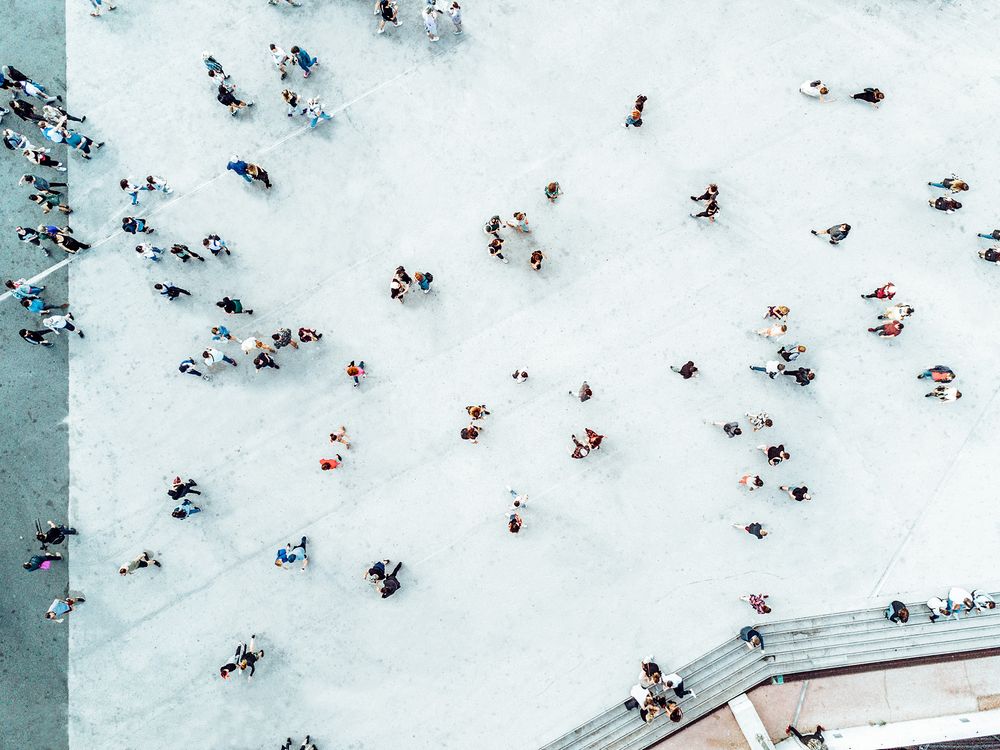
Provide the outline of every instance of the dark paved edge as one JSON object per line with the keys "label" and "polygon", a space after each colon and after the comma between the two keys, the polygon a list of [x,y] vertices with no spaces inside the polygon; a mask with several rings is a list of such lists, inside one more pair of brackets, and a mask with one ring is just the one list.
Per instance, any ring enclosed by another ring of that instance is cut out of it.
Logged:
{"label": "dark paved edge", "polygon": [[[68,434],[65,422],[68,403],[67,336],[61,336],[49,350],[29,346],[17,337],[18,329],[38,323],[12,299],[0,304],[0,412],[4,416],[0,442],[0,577],[0,719],[3,748],[30,748],[34,750],[68,750],[67,708],[68,620],[61,624],[46,622],[42,616],[53,598],[66,592],[67,566],[57,563],[51,571],[26,572],[19,567],[37,547],[33,535],[34,519],[66,521],[68,501]],[[71,107],[84,107],[66,94],[65,0],[3,0],[0,4],[0,43],[4,64],[11,64],[63,96]],[[0,275],[3,279],[29,277],[62,258],[61,251],[51,259],[17,242],[13,229],[18,224],[37,226],[42,220],[41,212],[27,201],[25,187],[16,187],[17,178],[32,166],[17,153],[0,148]],[[46,300],[58,303],[66,301],[68,268],[47,278]],[[34,144],[42,140],[11,113],[6,115],[1,125],[26,133]],[[87,13],[90,6],[81,0],[71,10]],[[41,175],[53,180],[54,170],[34,167]],[[53,156],[66,161],[59,149],[53,149]],[[0,102],[7,106],[10,97],[5,95]]]}

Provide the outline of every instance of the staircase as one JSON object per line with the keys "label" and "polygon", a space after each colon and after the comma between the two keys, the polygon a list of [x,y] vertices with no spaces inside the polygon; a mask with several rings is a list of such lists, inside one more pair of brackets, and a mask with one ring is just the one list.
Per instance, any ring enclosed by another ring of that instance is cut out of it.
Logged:
{"label": "staircase", "polygon": [[972,653],[1000,647],[1000,608],[931,623],[924,602],[907,605],[911,613],[910,622],[900,627],[884,618],[884,607],[772,622],[754,626],[763,635],[765,649],[749,650],[737,636],[677,670],[684,678],[685,688],[698,693],[678,701],[685,715],[680,722],[672,723],[662,712],[650,725],[641,721],[638,710],[627,711],[623,705],[629,696],[625,687],[620,701],[596,717],[546,745],[540,750],[645,750],[754,687],[779,676],[931,657]]}

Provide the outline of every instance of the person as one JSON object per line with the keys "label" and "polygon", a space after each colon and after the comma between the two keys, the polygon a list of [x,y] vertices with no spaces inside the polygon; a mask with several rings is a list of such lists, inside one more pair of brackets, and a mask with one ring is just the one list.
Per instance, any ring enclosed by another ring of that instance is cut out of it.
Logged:
{"label": "person", "polygon": [[443,12],[432,4],[427,4],[424,8],[422,12],[423,19],[427,36],[430,42],[435,42],[439,40],[437,25],[437,16],[442,14]]}
{"label": "person", "polygon": [[775,360],[766,361],[763,366],[749,366],[751,371],[762,372],[766,373],[770,379],[774,379],[778,374],[782,374],[785,369],[785,365]]}
{"label": "person", "polygon": [[380,592],[382,598],[384,599],[394,594],[400,589],[401,585],[398,580],[397,575],[402,566],[403,562],[398,562],[392,572],[385,576],[376,586],[376,590]]}
{"label": "person", "polygon": [[216,302],[216,306],[223,309],[228,314],[245,314],[252,315],[254,311],[252,309],[245,309],[240,299],[236,298],[230,298],[227,296],[221,300]]}
{"label": "person", "polygon": [[[318,750],[317,746],[311,742],[311,737],[307,733],[298,750]],[[289,736],[279,750],[293,750],[291,738]],[[269,4],[276,4],[278,0],[269,0]],[[286,0],[293,5],[297,6],[300,4],[292,2],[292,0]]]}
{"label": "person", "polygon": [[224,252],[227,256],[231,254],[226,242],[218,234],[209,234],[202,242],[203,246],[212,253],[213,256],[218,257],[220,253]]}
{"label": "person", "polygon": [[777,319],[778,321],[785,322],[790,313],[790,308],[785,305],[779,305],[775,306],[768,306],[763,319]]}
{"label": "person", "polygon": [[397,273],[390,283],[390,298],[398,301],[402,304],[405,300],[405,296],[409,289],[409,285],[402,280]]}
{"label": "person", "polygon": [[799,502],[811,500],[811,495],[805,485],[798,486],[782,485],[778,487],[779,489],[786,492],[792,500]]}
{"label": "person", "polygon": [[424,294],[428,294],[430,291],[430,287],[433,280],[433,275],[429,272],[416,272],[414,275],[414,279]]}
{"label": "person", "polygon": [[270,43],[269,48],[272,60],[280,74],[280,79],[283,80],[287,77],[287,63],[291,62],[291,57],[281,48],[274,43]]}
{"label": "person", "polygon": [[320,467],[322,471],[331,471],[337,469],[343,462],[342,458],[339,454],[335,454],[335,458],[330,458],[320,459]]}
{"label": "person", "polygon": [[255,672],[255,663],[264,657],[264,650],[254,651],[255,641],[255,635],[252,635],[249,646],[243,642],[238,643],[234,656],[232,661],[224,665],[220,669],[220,676],[225,679],[238,670],[243,671],[249,670],[248,676],[248,681],[251,680]]}
{"label": "person", "polygon": [[510,513],[508,517],[508,529],[510,533],[518,534],[523,525],[523,521],[520,515],[516,513]]}
{"label": "person", "polygon": [[248,337],[240,342],[242,352],[247,355],[254,354],[256,350],[262,350],[271,353],[275,353],[276,350],[255,337]]}
{"label": "person", "polygon": [[47,549],[48,545],[57,545],[62,544],[65,540],[67,535],[78,535],[77,529],[61,524],[57,524],[51,520],[47,521],[49,528],[43,531],[36,520],[36,540],[40,542],[43,550]]}
{"label": "person", "polygon": [[681,375],[683,379],[690,379],[696,375],[699,371],[693,362],[690,360],[680,367],[674,366],[669,367],[672,371]]}
{"label": "person", "polygon": [[332,443],[336,442],[344,445],[346,449],[350,449],[351,445],[349,437],[346,432],[346,427],[342,424],[336,431],[330,434],[330,442]]}
{"label": "person", "polygon": [[506,222],[507,226],[515,229],[519,233],[531,233],[531,229],[528,227],[529,223],[524,212],[518,211],[513,213],[514,222]]}
{"label": "person", "polygon": [[866,87],[863,91],[852,95],[852,99],[866,101],[872,104],[876,108],[878,108],[878,104],[885,99],[885,95],[878,88],[870,87]]}
{"label": "person", "polygon": [[633,126],[638,128],[642,126],[643,122],[642,117],[642,111],[634,107],[626,117],[622,125],[626,129]]}
{"label": "person", "polygon": [[321,120],[332,120],[333,116],[325,112],[318,97],[308,99],[305,114],[310,118],[310,128],[315,128]]}
{"label": "person", "polygon": [[125,217],[122,220],[122,231],[134,235],[139,233],[152,234],[155,230],[147,225],[147,220],[143,218]]}
{"label": "person", "polygon": [[878,299],[887,299],[891,301],[895,295],[895,285],[890,281],[868,294],[861,295],[862,298],[867,299],[875,298]]}
{"label": "person", "polygon": [[142,257],[154,262],[160,262],[163,251],[162,248],[155,247],[148,243],[143,243],[135,247],[135,252]]}
{"label": "person", "polygon": [[947,602],[939,597],[932,597],[926,601],[926,605],[931,612],[929,619],[932,623],[943,617],[945,618],[952,617],[953,613],[947,604]]}
{"label": "person", "polygon": [[170,489],[166,491],[168,496],[175,500],[179,500],[183,497],[190,495],[200,495],[202,491],[194,489],[199,484],[192,479],[183,480],[177,475],[170,484]]}
{"label": "person", "polygon": [[773,427],[773,421],[766,412],[760,412],[755,414],[745,413],[752,428],[753,433],[765,427]]}
{"label": "person", "polygon": [[787,324],[780,323],[776,323],[771,326],[759,329],[755,331],[759,336],[771,338],[779,338],[783,336],[787,333],[788,328]]}
{"label": "person", "polygon": [[764,648],[764,639],[760,632],[751,626],[744,626],[739,633],[739,639],[745,642],[749,651],[759,647],[763,652]]}
{"label": "person", "polygon": [[478,444],[478,437],[481,431],[485,429],[481,427],[477,427],[474,423],[470,423],[469,426],[460,430],[460,438],[463,440],[467,440],[474,444]]}
{"label": "person", "polygon": [[5,147],[10,150],[17,150],[26,151],[34,148],[30,141],[22,134],[8,128],[3,131],[3,137],[2,141]]}
{"label": "person", "polygon": [[322,338],[323,334],[316,331],[315,329],[300,327],[298,330],[298,335],[300,343],[318,342]]}
{"label": "person", "polygon": [[884,615],[889,621],[898,625],[902,625],[909,621],[909,610],[903,602],[896,600],[892,600],[886,609]]}
{"label": "person", "polygon": [[761,476],[748,473],[739,477],[738,482],[741,485],[746,487],[751,492],[758,488],[763,487],[764,483]]}
{"label": "person", "polygon": [[949,189],[952,193],[956,193],[964,191],[968,191],[970,187],[967,183],[960,179],[953,173],[951,177],[945,178],[938,182],[927,182],[928,186],[944,189]]}
{"label": "person", "polygon": [[878,320],[889,320],[898,322],[910,316],[915,312],[915,308],[907,304],[897,303],[886,310],[878,316]]}
{"label": "person", "polygon": [[195,506],[190,499],[185,498],[181,503],[172,510],[171,515],[174,519],[183,520],[196,513],[201,512],[201,508],[199,506]]}
{"label": "person", "polygon": [[146,190],[160,191],[166,194],[172,193],[172,189],[163,177],[152,175],[147,175],[146,180]]}
{"label": "person", "polygon": [[319,65],[319,59],[313,57],[304,49],[296,45],[290,48],[290,52],[293,58],[293,64],[297,64],[303,71],[303,77],[306,78],[310,77],[312,67]]}
{"label": "person", "polygon": [[494,215],[484,226],[484,234],[491,235],[496,239],[500,239],[499,231],[507,225],[501,220],[500,215]]}
{"label": "person", "polygon": [[526,371],[518,369],[512,373],[512,379],[517,383],[522,383],[528,379],[528,374]]}
{"label": "person", "polygon": [[97,142],[90,138],[79,133],[63,129],[61,132],[67,146],[72,149],[80,152],[83,158],[89,160],[91,157],[91,148],[100,149],[105,145],[105,141]]}
{"label": "person", "polygon": [[825,750],[826,746],[823,734],[824,728],[820,725],[816,725],[815,732],[805,735],[801,733],[792,725],[786,726],[786,735],[794,735],[797,740],[808,750]]}
{"label": "person", "polygon": [[52,238],[56,245],[62,249],[68,254],[75,254],[82,249],[89,249],[91,245],[77,240],[68,233],[72,231],[68,227],[57,232]]}
{"label": "person", "polygon": [[138,195],[140,191],[145,191],[151,189],[146,185],[142,185],[138,186],[131,183],[128,178],[122,178],[119,183],[120,189],[128,194],[131,201],[131,205],[135,206],[140,204]]}
{"label": "person", "polygon": [[204,375],[195,368],[195,364],[193,358],[189,357],[180,362],[178,369],[182,374],[189,374],[207,380],[211,380],[210,376]]}
{"label": "person", "polygon": [[353,387],[357,388],[360,384],[360,380],[366,378],[365,363],[362,359],[357,365],[354,360],[351,360],[345,369],[346,374],[353,379],[354,383]]}
{"label": "person", "polygon": [[684,685],[684,680],[682,676],[675,672],[662,676],[661,680],[665,687],[673,690],[675,695],[678,699],[682,699],[687,696],[698,697],[694,691],[686,689]]}
{"label": "person", "polygon": [[996,263],[1000,263],[1000,252],[994,248],[990,248],[978,252],[979,257],[987,262]]}
{"label": "person", "polygon": [[737,523],[732,524],[733,528],[741,529],[760,540],[767,536],[769,532],[763,529],[762,525],[758,522],[752,522],[752,523],[745,525]]}
{"label": "person", "polygon": [[72,213],[72,209],[67,205],[61,203],[60,193],[46,191],[28,196],[28,200],[40,206],[43,214],[49,214],[53,208],[65,215]]}
{"label": "person", "polygon": [[715,202],[719,194],[719,189],[716,183],[711,183],[706,188],[702,195],[698,196],[690,196],[691,201],[702,202],[706,201],[711,202]]}
{"label": "person", "polygon": [[151,565],[158,567],[162,567],[161,562],[152,557],[153,553],[148,551],[144,551],[139,555],[128,563],[120,567],[118,571],[121,576],[134,574],[137,570],[149,567]]}
{"label": "person", "polygon": [[40,345],[46,347],[54,345],[43,337],[52,331],[46,330],[37,330],[19,329],[19,336],[28,343],[34,345]]}
{"label": "person", "polygon": [[880,326],[868,328],[868,332],[874,333],[880,337],[895,337],[900,335],[905,326],[902,322],[892,321],[881,325]]}
{"label": "person", "polygon": [[447,11],[453,24],[454,28],[453,33],[457,35],[463,33],[462,24],[462,16],[461,7],[458,2],[452,2]]}
{"label": "person", "polygon": [[73,314],[68,312],[64,315],[55,315],[42,320],[43,325],[57,335],[59,335],[61,330],[65,330],[69,332],[75,332],[80,338],[84,338],[84,334],[81,330],[77,328],[73,322]]}
{"label": "person", "polygon": [[591,450],[595,450],[599,449],[605,436],[597,433],[589,428],[585,428],[585,432],[588,440],[588,445]]}
{"label": "person", "polygon": [[812,98],[817,98],[821,102],[827,101],[823,98],[829,94],[829,88],[823,84],[821,80],[807,81],[802,83],[799,89],[801,93]]}
{"label": "person", "polygon": [[542,266],[542,262],[546,257],[541,250],[536,249],[531,254],[529,258],[529,264],[532,270],[539,271]]}
{"label": "person", "polygon": [[399,27],[401,24],[398,19],[397,14],[397,4],[392,0],[377,0],[374,14],[380,16],[377,32],[379,34],[384,33],[386,22],[391,22],[395,27]]}
{"label": "person", "polygon": [[64,621],[65,615],[75,610],[77,604],[85,602],[85,598],[81,595],[74,596],[63,599],[58,598],[54,599],[48,610],[45,614],[45,618],[60,623]]}
{"label": "person", "polygon": [[55,187],[66,187],[67,183],[57,182],[51,182],[44,178],[29,174],[25,174],[19,179],[18,184],[28,184],[41,191],[49,191]]}
{"label": "person", "polygon": [[930,392],[924,395],[927,397],[935,397],[942,401],[955,401],[962,397],[962,393],[956,388],[948,386],[939,385]]}
{"label": "person", "polygon": [[783,444],[767,446],[762,444],[756,447],[766,455],[769,465],[776,466],[784,460],[788,460],[791,456],[784,448]]}
{"label": "person", "polygon": [[220,350],[212,347],[209,347],[202,352],[203,360],[206,366],[210,368],[222,361],[234,367],[238,366],[238,363]]}
{"label": "person", "polygon": [[181,294],[191,296],[190,292],[182,288],[176,286],[170,281],[163,282],[154,284],[154,288],[161,294],[159,295],[166,297],[168,301],[173,301],[183,295]]}
{"label": "person", "polygon": [[947,601],[947,605],[957,616],[961,611],[970,612],[975,607],[972,593],[960,587],[952,587],[949,591]]}
{"label": "person", "polygon": [[786,362],[793,362],[800,356],[807,351],[807,347],[803,345],[792,345],[790,346],[782,346],[777,353]]}
{"label": "person", "polygon": [[37,230],[18,226],[15,229],[19,241],[39,248],[44,252],[46,256],[52,255],[47,248],[42,247],[40,240],[41,236]]}
{"label": "person", "polygon": [[504,256],[502,252],[503,239],[499,237],[496,237],[489,242],[488,249],[491,256],[496,258],[505,264],[509,262]]}
{"label": "person", "polygon": [[994,240],[995,241],[1000,241],[1000,229],[993,229],[989,234],[983,233],[978,233],[977,237]]}
{"label": "person", "polygon": [[264,182],[265,188],[269,190],[272,186],[269,177],[269,173],[264,168],[257,164],[253,163],[249,163],[246,168],[247,174],[254,180]]}
{"label": "person", "polygon": [[10,292],[14,298],[20,300],[33,298],[38,296],[46,288],[43,286],[35,286],[28,283],[26,279],[21,278],[17,280],[5,280],[4,285]]}
{"label": "person", "polygon": [[487,410],[485,404],[479,405],[470,405],[465,407],[472,421],[482,420],[486,416],[490,415],[492,413]]}
{"label": "person", "polygon": [[564,194],[558,182],[553,181],[547,184],[544,190],[544,194],[550,203],[554,203],[560,196]]}
{"label": "person", "polygon": [[54,309],[64,309],[68,308],[68,303],[64,303],[60,305],[48,305],[41,297],[32,297],[34,298],[20,300],[21,306],[28,310],[29,313],[35,313],[44,316],[49,316]]}
{"label": "person", "polygon": [[[15,97],[10,100],[10,110],[20,119],[24,122],[38,122],[49,118],[38,114],[31,103]],[[2,119],[2,114],[0,114],[0,119]]]}
{"label": "person", "polygon": [[732,438],[743,434],[738,422],[733,421],[731,422],[716,421],[705,420],[705,423],[722,428],[727,437]]}
{"label": "person", "polygon": [[275,350],[290,346],[294,349],[298,349],[298,343],[293,340],[291,330],[286,327],[282,327],[277,332],[272,334],[271,337],[274,343]]}
{"label": "person", "polygon": [[932,207],[943,212],[952,213],[962,208],[962,204],[953,198],[942,196],[935,199],[928,200],[928,204]]}
{"label": "person", "polygon": [[570,456],[575,459],[581,459],[587,457],[591,449],[589,445],[581,443],[576,435],[570,435],[575,447]]}
{"label": "person", "polygon": [[255,372],[259,372],[265,368],[280,369],[280,367],[272,357],[266,352],[262,351],[253,359],[253,364],[255,368]]}
{"label": "person", "polygon": [[296,561],[302,560],[300,571],[305,572],[309,562],[306,550],[307,537],[303,535],[300,541],[294,548],[289,541],[284,548],[278,550],[275,562],[275,566],[285,569],[290,569]]}
{"label": "person", "polygon": [[[640,683],[633,686],[630,691],[630,697],[635,703],[635,707],[639,707],[639,712],[640,720],[646,723],[652,720],[659,708],[646,688]],[[649,714],[652,710],[652,715]]]}
{"label": "person", "polygon": [[208,71],[208,75],[213,78],[220,77],[224,80],[228,80],[230,76],[226,74],[221,64],[211,55],[207,52],[203,52],[202,55],[203,62]]}
{"label": "person", "polygon": [[236,86],[233,84],[220,83],[217,90],[217,101],[228,107],[231,116],[235,116],[239,110],[254,106],[254,101],[244,101],[236,97],[235,92]]}
{"label": "person", "polygon": [[701,212],[689,214],[693,218],[708,218],[710,222],[715,223],[715,216],[718,212],[720,208],[718,203],[715,199],[711,199]]}
{"label": "person", "polygon": [[759,614],[769,614],[773,610],[764,602],[770,595],[762,593],[760,594],[752,594],[740,596],[739,599],[748,603]]}
{"label": "person", "polygon": [[47,570],[50,568],[53,561],[60,561],[64,557],[59,553],[54,553],[44,552],[41,554],[34,554],[28,561],[23,563],[22,566],[27,571],[32,572],[40,569]]}
{"label": "person", "polygon": [[50,157],[47,150],[43,148],[34,149],[30,148],[22,151],[23,156],[30,162],[37,165],[51,168],[61,172],[66,172],[67,168],[63,163]]}
{"label": "person", "polygon": [[192,258],[199,260],[201,262],[205,262],[205,258],[190,249],[185,245],[177,243],[174,243],[170,249],[170,253],[185,263]]}
{"label": "person", "polygon": [[252,183],[253,178],[248,173],[248,163],[240,158],[238,155],[233,155],[227,164],[226,171],[232,171],[243,178],[248,183]]}
{"label": "person", "polygon": [[811,381],[815,379],[815,373],[809,368],[801,367],[793,371],[787,370],[781,374],[787,376],[794,377],[799,385],[803,387],[808,386]]}
{"label": "person", "polygon": [[851,229],[850,224],[842,223],[821,231],[811,229],[811,233],[816,236],[823,235],[829,235],[830,239],[828,244],[837,245],[847,237]]}
{"label": "person", "polygon": [[380,561],[374,561],[362,577],[374,586],[379,582],[385,579],[386,573],[386,567],[392,563],[388,558]]}
{"label": "person", "polygon": [[[580,401],[584,402],[592,398],[593,392],[588,383],[584,381],[576,394]],[[574,395],[572,391],[568,391],[569,395]]]}
{"label": "person", "polygon": [[981,612],[988,609],[996,609],[996,603],[993,597],[988,593],[973,589],[971,594],[976,612]]}

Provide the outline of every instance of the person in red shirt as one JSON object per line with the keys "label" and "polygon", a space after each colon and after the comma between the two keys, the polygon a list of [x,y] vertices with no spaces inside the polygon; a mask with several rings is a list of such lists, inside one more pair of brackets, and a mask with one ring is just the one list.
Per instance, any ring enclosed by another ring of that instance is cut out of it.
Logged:
{"label": "person in red shirt", "polygon": [[867,330],[881,337],[894,337],[899,336],[905,325],[901,322],[891,321],[880,326],[873,328],[868,328]]}
{"label": "person in red shirt", "polygon": [[917,376],[918,379],[930,378],[935,382],[950,382],[958,376],[948,367],[943,365],[937,365],[927,369]]}
{"label": "person in red shirt", "polygon": [[337,469],[342,463],[342,457],[337,453],[335,458],[330,458],[320,459],[320,464],[321,470],[326,471]]}
{"label": "person in red shirt", "polygon": [[891,282],[887,282],[886,284],[878,288],[871,293],[861,295],[862,298],[867,299],[873,298],[880,299],[887,299],[892,300],[895,295],[895,285]]}

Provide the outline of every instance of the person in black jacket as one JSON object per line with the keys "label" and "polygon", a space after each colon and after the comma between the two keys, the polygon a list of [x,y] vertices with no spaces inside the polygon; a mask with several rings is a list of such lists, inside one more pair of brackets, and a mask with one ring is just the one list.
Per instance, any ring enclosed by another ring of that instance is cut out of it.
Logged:
{"label": "person in black jacket", "polygon": [[57,525],[52,520],[48,521],[49,528],[44,532],[36,521],[36,538],[41,544],[43,550],[47,549],[48,545],[57,545],[63,543],[67,535],[76,535],[77,531],[73,528],[68,527],[64,525]]}
{"label": "person in black jacket", "polygon": [[885,610],[885,617],[891,622],[901,625],[909,621],[909,612],[904,603],[894,599]]}
{"label": "person in black jacket", "polygon": [[397,575],[402,566],[402,562],[398,562],[395,567],[377,586],[377,590],[379,590],[383,599],[388,597],[398,591],[401,585],[397,578]]}
{"label": "person in black jacket", "polygon": [[760,632],[751,626],[746,626],[741,629],[738,637],[747,644],[747,648],[751,650],[755,648],[760,648],[763,652],[764,648],[764,640]]}
{"label": "person in black jacket", "polygon": [[810,369],[801,367],[794,371],[786,370],[782,373],[782,375],[795,377],[797,383],[801,386],[807,386],[815,377],[815,373]]}
{"label": "person in black jacket", "polygon": [[876,108],[880,102],[884,100],[885,96],[878,88],[866,87],[862,92],[852,95],[852,99],[866,101],[873,104]]}

